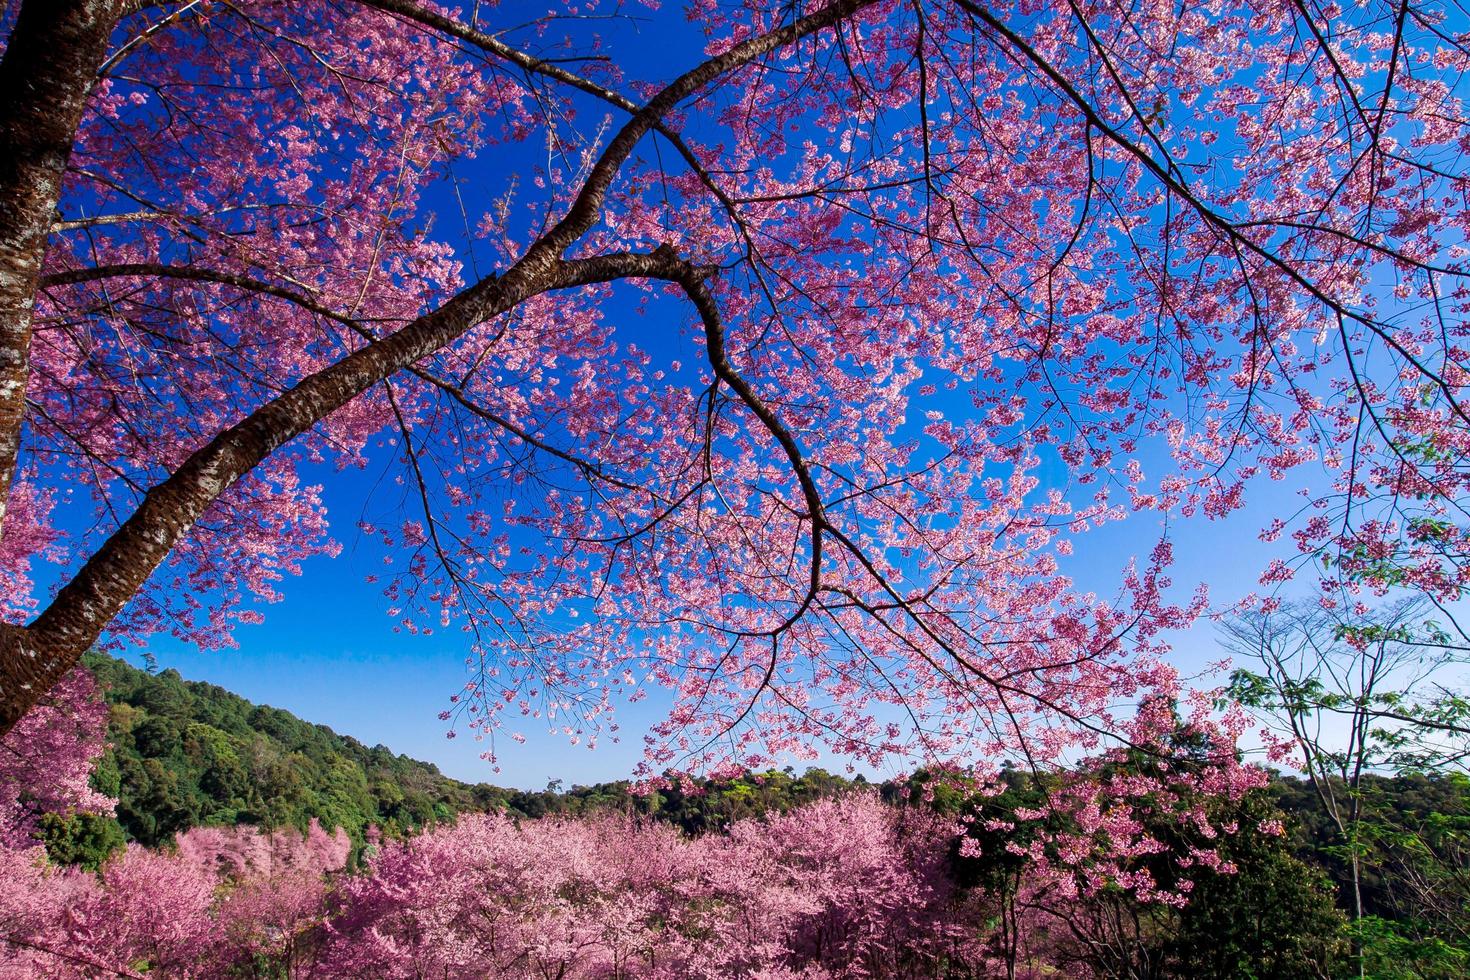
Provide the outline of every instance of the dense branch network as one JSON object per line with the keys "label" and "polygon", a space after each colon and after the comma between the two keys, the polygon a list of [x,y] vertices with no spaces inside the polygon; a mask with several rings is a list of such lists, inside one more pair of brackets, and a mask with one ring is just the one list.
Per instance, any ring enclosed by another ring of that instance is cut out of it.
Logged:
{"label": "dense branch network", "polygon": [[[1219,519],[1239,509],[1253,480],[1322,468],[1302,515],[1265,529],[1295,546],[1262,575],[1270,587],[1317,566],[1349,596],[1409,587],[1448,608],[1467,575],[1464,511],[1465,121],[1457,86],[1470,56],[1447,8],[1403,2],[1343,11],[1302,2],[1183,8],[1073,2],[1053,9],[845,0],[809,8],[694,5],[707,49],[670,83],[625,79],[613,55],[617,20],[553,14],[521,27],[482,23],[415,1],[114,5],[21,3],[0,72],[30,92],[1,114],[0,226],[7,251],[0,286],[0,469],[8,624],[0,628],[0,719],[7,731],[97,641],[163,632],[217,645],[307,557],[335,550],[311,466],[393,465],[404,512],[359,526],[394,563],[384,595],[409,630],[461,629],[473,674],[448,716],[487,736],[508,708],[593,739],[616,698],[669,687],[676,704],[649,740],[649,766],[760,762],[819,744],[864,759],[1022,757],[1037,767],[1112,739],[1146,748],[1174,723],[1147,705],[1183,694],[1163,638],[1205,610],[1203,594],[1171,600],[1167,537],[1102,600],[1068,575],[1075,540],[1131,511]],[[39,594],[29,567],[54,558],[64,569],[55,594]],[[1190,715],[1204,730],[1210,699],[1197,696]]]}

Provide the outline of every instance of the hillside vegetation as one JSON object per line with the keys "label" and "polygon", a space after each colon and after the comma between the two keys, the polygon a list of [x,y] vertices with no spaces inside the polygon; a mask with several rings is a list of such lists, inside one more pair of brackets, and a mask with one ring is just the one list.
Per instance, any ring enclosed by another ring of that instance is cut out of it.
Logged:
{"label": "hillside vegetation", "polygon": [[[1279,777],[1235,802],[1215,801],[1200,813],[1239,832],[1217,840],[1165,808],[1144,829],[1164,850],[1145,848],[1127,869],[1169,893],[1194,889],[1183,908],[1115,887],[1057,904],[1068,879],[1039,873],[1030,852],[1053,836],[1064,842],[1079,829],[1068,818],[1035,820],[1045,798],[1068,784],[1150,769],[1147,756],[1119,758],[1095,771],[1080,769],[1037,777],[1017,769],[1002,772],[1003,793],[981,793],[953,773],[922,773],[853,795],[866,784],[817,770],[752,772],[734,780],[682,782],[639,796],[626,781],[528,791],[454,781],[432,765],[359,741],[169,670],[152,674],[103,655],[87,660],[106,702],[107,748],[102,752],[99,713],[93,786],[117,805],[38,813],[36,829],[55,865],[81,867],[32,881],[37,923],[50,922],[46,895],[62,902],[66,888],[92,889],[98,902],[122,902],[130,876],[148,872],[176,876],[200,863],[199,923],[227,915],[206,886],[220,855],[271,854],[305,870],[297,883],[325,910],[334,868],[369,875],[342,888],[368,888],[383,878],[385,854],[414,854],[430,865],[401,868],[408,879],[428,873],[430,892],[450,881],[435,863],[460,847],[508,850],[538,867],[572,857],[550,845],[564,837],[602,854],[611,840],[644,841],[656,852],[703,839],[727,861],[766,852],[775,826],[806,836],[823,800],[845,796],[872,825],[942,818],[922,848],[945,903],[908,909],[942,933],[957,927],[982,938],[983,955],[1017,963],[1037,956],[1078,976],[1236,976],[1245,967],[1262,977],[1337,976],[1361,954],[1367,976],[1460,978],[1470,973],[1470,783],[1460,774],[1367,776],[1357,792],[1363,806],[1361,925],[1353,928],[1352,854],[1323,816],[1310,783]],[[856,844],[823,831],[797,849],[838,862]],[[608,902],[653,900],[633,862],[626,891],[602,896]],[[1208,874],[1179,856],[1215,853],[1235,870]],[[912,848],[902,835],[879,848],[896,868]],[[393,839],[412,839],[412,852],[389,848]],[[605,914],[588,906],[589,930]],[[328,955],[314,931],[308,949]],[[459,882],[476,895],[486,881]],[[443,938],[473,944],[478,933]],[[123,849],[128,840],[161,850]],[[74,877],[101,868],[100,878]],[[795,823],[771,823],[789,813]]]}
{"label": "hillside vegetation", "polygon": [[[248,825],[305,829],[313,818],[328,828],[342,827],[359,845],[370,825],[391,839],[472,812],[503,812],[512,817],[579,816],[608,810],[657,816],[693,834],[835,794],[853,784],[816,768],[802,775],[779,771],[716,783],[702,783],[690,792],[674,788],[650,795],[635,795],[627,781],[529,791],[459,781],[444,775],[436,766],[357,740],[274,707],[255,704],[217,685],[183,679],[175,669],[150,673],[106,655],[92,654],[85,660],[109,706],[108,749],[93,780],[99,790],[117,799],[117,822],[126,838],[154,847],[193,827]],[[101,840],[122,839],[97,828],[97,819],[53,822],[53,851],[82,831]]]}
{"label": "hillside vegetation", "polygon": [[108,656],[93,654],[86,661],[110,707],[109,736],[111,748],[98,767],[98,788],[118,798],[117,818],[130,839],[152,846],[194,826],[247,824],[304,827],[314,817],[327,827],[342,827],[357,839],[371,823],[392,835],[448,818],[460,812],[493,808],[505,791],[486,786],[474,787],[442,775],[435,766],[399,755],[381,745],[372,747],[279,709],[253,703],[216,685],[185,680],[173,669],[151,674]]}

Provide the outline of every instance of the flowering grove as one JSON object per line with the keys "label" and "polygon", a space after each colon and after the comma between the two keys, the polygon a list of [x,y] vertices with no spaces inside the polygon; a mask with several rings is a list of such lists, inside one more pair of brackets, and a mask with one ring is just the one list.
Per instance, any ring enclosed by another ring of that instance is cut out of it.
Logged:
{"label": "flowering grove", "polygon": [[[1160,808],[1145,828],[1097,811],[1049,828],[1036,811],[1053,789],[1023,782],[961,793],[964,807],[938,805],[962,785],[932,774],[910,788],[908,804],[883,803],[869,790],[813,802],[689,838],[673,827],[616,814],[515,821],[501,814],[469,814],[404,840],[379,840],[373,832],[349,871],[352,844],[341,828],[329,834],[314,819],[305,831],[195,826],[158,851],[130,843],[91,871],[50,860],[36,837],[39,813],[107,811],[114,801],[86,789],[85,777],[102,745],[99,713],[85,673],[68,678],[65,703],[47,703],[7,740],[0,852],[0,977],[35,977],[832,977],[1113,976],[1156,957],[1171,970],[1225,976],[1243,961],[1280,977],[1327,969],[1338,949],[1341,923],[1324,888],[1273,846],[1281,830],[1249,807]],[[1285,900],[1293,921],[1267,921],[1233,950],[1207,912],[1181,912],[1195,887],[1206,889],[1204,909],[1239,906],[1265,920]],[[45,739],[50,751],[35,759],[11,749]],[[1118,933],[1115,917],[1122,910],[1148,925]],[[1087,776],[1104,782],[1152,763]],[[1127,859],[1107,835],[1133,841]]]}

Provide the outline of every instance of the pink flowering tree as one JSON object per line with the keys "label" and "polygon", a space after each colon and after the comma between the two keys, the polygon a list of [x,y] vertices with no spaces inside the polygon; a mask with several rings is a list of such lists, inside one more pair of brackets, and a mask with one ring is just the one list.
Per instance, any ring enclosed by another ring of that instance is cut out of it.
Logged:
{"label": "pink flowering tree", "polygon": [[115,802],[94,790],[89,781],[95,764],[104,749],[108,707],[96,693],[91,673],[79,669],[66,676],[0,743],[0,848],[22,850],[38,846],[36,835],[43,814],[77,812],[111,813]]}
{"label": "pink flowering tree", "polygon": [[[917,976],[941,972],[940,964],[962,960],[972,953],[976,924],[963,919],[949,873],[949,859],[957,828],[921,811],[890,808],[865,795],[859,794],[809,804],[785,815],[734,825],[724,846],[734,859],[720,863],[733,884],[737,875],[749,875],[759,881],[763,893],[750,897],[760,908],[777,908],[768,895],[784,892],[796,898],[793,915],[777,933],[783,935],[783,961],[790,966],[816,965],[835,976]],[[740,936],[731,948],[754,948],[759,936]],[[763,869],[751,876],[751,867]]]}
{"label": "pink flowering tree", "polygon": [[457,826],[389,845],[364,874],[344,883],[342,913],[329,924],[333,939],[321,961],[325,976],[663,977],[720,976],[890,977],[935,975],[936,963],[965,963],[976,932],[953,895],[946,867],[954,830],[916,812],[903,813],[866,794],[806,805],[786,815],[736,822],[727,834],[688,839],[669,827],[604,816],[581,820],[543,819],[518,825],[503,817],[466,817]]}
{"label": "pink flowering tree", "polygon": [[314,824],[305,835],[286,830],[266,834],[249,827],[196,829],[180,836],[175,851],[151,851],[133,843],[96,873],[47,865],[40,848],[0,848],[0,977],[219,977],[232,969],[269,967],[286,976],[305,976],[315,966],[335,873],[344,867],[349,845],[344,831],[329,835]]}
{"label": "pink flowering tree", "polygon": [[287,829],[266,833],[247,826],[231,828],[195,828],[178,836],[176,843],[179,862],[213,876],[225,886],[212,907],[217,942],[235,958],[257,964],[271,963],[286,977],[308,976],[317,960],[334,877],[345,869],[352,844],[342,827],[329,834],[313,819],[303,835]]}
{"label": "pink flowering tree", "polygon": [[[579,740],[608,730],[611,705],[664,686],[676,703],[648,741],[653,770],[832,750],[855,757],[1055,763],[1118,738],[1147,748],[1168,735],[1138,704],[1178,693],[1164,638],[1204,609],[1204,595],[1170,589],[1168,539],[1118,569],[1114,595],[1078,589],[1065,564],[1087,530],[1139,511],[1167,521],[1223,518],[1242,506],[1252,485],[1311,464],[1328,472],[1302,516],[1265,529],[1288,548],[1264,580],[1289,579],[1309,558],[1351,590],[1409,587],[1445,602],[1464,584],[1467,530],[1458,517],[1470,429],[1463,405],[1467,125],[1456,82],[1470,61],[1456,9],[1431,0],[1336,5],[1304,0],[1226,0],[1212,5],[844,0],[795,7],[756,0],[658,14],[667,59],[616,44],[617,5],[590,4],[527,23],[499,9],[470,15],[414,0],[175,2],[26,0],[6,7],[0,77],[0,573],[0,727],[17,726],[95,642],[164,633],[220,646],[306,557],[336,550],[309,464],[349,467],[392,453],[406,494],[402,518],[369,528],[393,563],[378,586],[406,628],[459,630],[479,671],[448,714],[484,734],[504,711],[546,716]],[[41,559],[61,563],[58,589],[33,584]],[[452,195],[463,221],[435,224]]]}
{"label": "pink flowering tree", "polygon": [[37,835],[43,814],[110,813],[115,801],[94,790],[88,781],[105,746],[107,707],[96,694],[91,673],[78,669],[66,677],[0,741],[0,978],[121,976],[218,977],[230,964],[272,962],[292,975],[315,954],[334,875],[345,867],[350,843],[344,830],[329,834],[313,822],[304,835],[287,830],[266,834],[249,827],[196,829],[180,836],[173,851],[151,851],[132,843],[95,872],[52,864]]}

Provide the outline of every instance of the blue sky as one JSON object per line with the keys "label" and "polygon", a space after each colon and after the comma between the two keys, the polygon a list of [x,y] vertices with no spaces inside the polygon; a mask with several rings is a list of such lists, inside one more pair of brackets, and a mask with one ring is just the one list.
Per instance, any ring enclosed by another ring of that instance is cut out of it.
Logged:
{"label": "blue sky", "polygon": [[[657,696],[619,711],[623,742],[603,740],[595,752],[529,725],[524,746],[503,738],[498,745],[500,773],[478,756],[487,747],[465,736],[448,740],[438,714],[465,679],[463,647],[455,630],[424,637],[397,632],[377,588],[363,579],[378,567],[380,553],[372,543],[356,539],[354,524],[378,470],[324,474],[329,510],[344,550],[339,557],[310,559],[299,577],[282,582],[283,601],[264,607],[265,623],[237,629],[238,649],[202,652],[167,639],[156,640],[151,649],[159,668],[175,667],[187,678],[217,683],[253,701],[279,707],[363,741],[432,762],[455,778],[537,789],[556,778],[568,785],[627,777],[640,757],[642,731],[662,716],[668,701]],[[1300,482],[1259,483],[1245,508],[1224,521],[1175,521],[1169,530],[1176,549],[1175,590],[1181,599],[1199,581],[1209,581],[1214,602],[1224,603],[1256,588],[1255,576],[1281,545],[1267,546],[1256,539],[1260,526],[1300,501],[1290,491]],[[1079,584],[1110,596],[1129,557],[1145,556],[1162,528],[1157,514],[1144,513],[1079,537],[1069,569]],[[1176,662],[1187,675],[1220,656],[1212,628],[1204,622],[1176,638]]]}
{"label": "blue sky", "polygon": [[[602,739],[596,752],[527,726],[524,746],[505,738],[498,745],[500,773],[479,757],[486,746],[466,737],[448,740],[438,714],[464,682],[464,650],[457,631],[437,631],[428,637],[396,632],[379,589],[363,580],[381,568],[378,546],[357,537],[356,520],[391,512],[399,496],[391,481],[379,479],[389,461],[385,455],[363,471],[337,472],[325,466],[306,478],[324,483],[328,512],[342,555],[308,561],[302,576],[282,582],[283,602],[264,607],[265,624],[237,629],[238,650],[202,652],[167,639],[156,640],[150,650],[159,668],[174,667],[186,677],[218,683],[254,701],[274,705],[357,738],[433,762],[453,777],[535,789],[557,778],[568,784],[620,778],[630,773],[640,757],[642,731],[661,716],[668,702],[656,696],[621,712],[622,743]],[[1273,516],[1287,516],[1301,504],[1292,493],[1307,474],[1295,474],[1288,483],[1255,485],[1246,508],[1222,522],[1176,521],[1169,530],[1176,548],[1175,595],[1183,600],[1200,580],[1210,582],[1215,603],[1224,603],[1256,588],[1255,575],[1283,545],[1263,546],[1256,534]],[[1066,568],[1083,587],[1111,597],[1129,558],[1146,556],[1161,531],[1159,515],[1148,513],[1082,535]],[[697,61],[702,43],[697,31],[675,14],[643,20],[613,20],[602,26],[609,51],[641,53],[638,78],[670,78]],[[639,322],[626,296],[610,314],[655,354],[688,362],[699,353],[683,333],[659,314],[678,317],[683,312],[657,303],[653,319]],[[491,152],[471,169],[459,171],[471,224],[520,162]],[[459,201],[448,187],[439,187],[425,204],[439,215],[437,232],[459,246],[468,274],[470,254],[460,226]],[[1177,663],[1187,674],[1219,656],[1212,629],[1205,623],[1177,639]],[[579,122],[592,129],[604,112],[597,107]],[[512,23],[521,19],[502,6],[496,16]],[[674,55],[660,65],[651,52]],[[482,272],[488,257],[476,251]]]}

